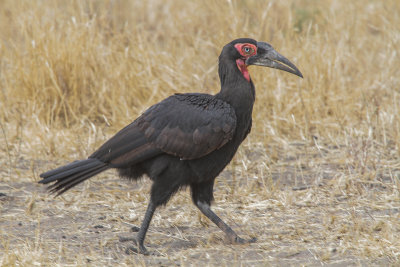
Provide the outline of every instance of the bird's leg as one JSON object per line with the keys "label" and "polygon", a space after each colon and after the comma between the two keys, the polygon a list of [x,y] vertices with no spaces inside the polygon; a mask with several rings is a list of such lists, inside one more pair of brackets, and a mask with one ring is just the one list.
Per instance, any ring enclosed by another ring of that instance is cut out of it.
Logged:
{"label": "bird's leg", "polygon": [[218,226],[226,235],[228,239],[231,243],[237,243],[241,244],[248,243],[252,243],[256,241],[256,237],[249,240],[246,240],[241,238],[234,232],[230,226],[229,226],[224,222],[211,210],[210,205],[201,201],[197,201],[195,204],[204,215],[206,216]]}
{"label": "bird's leg", "polygon": [[136,246],[129,246],[126,251],[128,255],[131,252],[140,253],[145,255],[149,254],[147,250],[144,245],[144,240],[150,223],[156,207],[152,201],[150,201],[146,211],[145,216],[142,223],[139,231],[136,238],[120,238],[121,243],[122,242],[129,241],[133,241],[139,247],[139,251]]}

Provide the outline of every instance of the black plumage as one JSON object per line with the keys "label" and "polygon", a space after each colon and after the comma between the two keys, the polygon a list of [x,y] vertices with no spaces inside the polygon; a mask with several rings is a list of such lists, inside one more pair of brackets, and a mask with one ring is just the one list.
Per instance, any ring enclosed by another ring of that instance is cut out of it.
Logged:
{"label": "black plumage", "polygon": [[67,165],[40,175],[43,179],[39,182],[45,184],[54,182],[49,188],[53,193],[61,194],[72,187],[109,168],[116,168],[121,176],[136,180],[145,174],[153,181],[150,201],[137,238],[140,253],[147,253],[144,243],[145,235],[156,207],[167,203],[171,196],[183,186],[190,186],[194,204],[224,232],[231,243],[241,243],[255,241],[242,239],[209,208],[213,199],[213,187],[215,178],[232,159],[239,146],[251,130],[253,105],[255,100],[255,89],[247,69],[247,65],[260,65],[284,70],[302,77],[300,71],[288,60],[276,52],[269,44],[245,38],[232,41],[224,47],[219,58],[219,73],[221,84],[221,91],[215,95],[201,94],[175,94],[152,106],[133,122],[118,133],[104,144],[87,159],[76,161]]}

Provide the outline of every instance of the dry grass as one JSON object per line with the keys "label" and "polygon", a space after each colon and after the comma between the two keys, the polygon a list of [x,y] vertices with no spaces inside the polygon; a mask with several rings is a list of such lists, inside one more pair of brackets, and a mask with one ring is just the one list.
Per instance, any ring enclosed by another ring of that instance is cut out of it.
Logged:
{"label": "dry grass", "polygon": [[[20,1],[2,0],[0,12],[0,165],[0,222],[0,264],[4,266],[59,265],[184,265],[251,265],[396,264],[400,254],[400,203],[399,194],[400,162],[400,6],[396,0],[380,1],[312,1],[160,1]],[[123,252],[125,246],[118,243],[117,235],[128,232],[129,225],[139,225],[147,202],[149,183],[132,184],[118,179],[113,172],[104,173],[56,200],[48,196],[35,183],[40,172],[87,155],[119,129],[131,121],[147,107],[175,92],[200,92],[213,93],[218,92],[217,57],[224,44],[237,37],[250,37],[269,42],[299,67],[306,79],[301,80],[292,75],[265,68],[252,68],[251,72],[257,91],[253,130],[232,163],[217,181],[215,210],[243,236],[257,236],[259,241],[249,246],[224,245],[222,233],[193,208],[187,191],[179,193],[167,207],[156,213],[147,240],[150,250],[159,250],[164,257],[127,256]]]}

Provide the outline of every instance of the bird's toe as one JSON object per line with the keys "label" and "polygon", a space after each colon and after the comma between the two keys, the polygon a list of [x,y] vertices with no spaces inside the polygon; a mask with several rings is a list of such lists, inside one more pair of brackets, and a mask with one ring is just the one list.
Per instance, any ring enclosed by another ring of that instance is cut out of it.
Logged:
{"label": "bird's toe", "polygon": [[120,242],[128,242],[132,241],[133,242],[136,244],[137,244],[137,240],[136,237],[130,236],[132,237],[126,237],[120,236],[119,239]]}
{"label": "bird's toe", "polygon": [[242,244],[255,243],[257,240],[258,239],[254,237],[250,239],[244,239],[238,236],[235,239],[234,243],[238,244]]}
{"label": "bird's toe", "polygon": [[257,238],[256,237],[252,237],[252,238],[247,240],[247,243],[253,243],[257,242]]}
{"label": "bird's toe", "polygon": [[126,248],[125,253],[129,255],[134,254],[139,254],[139,250],[136,248],[138,247],[130,246]]}
{"label": "bird's toe", "polygon": [[142,246],[136,247],[138,246],[129,246],[125,251],[125,253],[129,255],[134,254],[140,254],[148,256],[160,256],[162,255],[158,252],[154,251],[149,251],[145,248],[147,247]]}

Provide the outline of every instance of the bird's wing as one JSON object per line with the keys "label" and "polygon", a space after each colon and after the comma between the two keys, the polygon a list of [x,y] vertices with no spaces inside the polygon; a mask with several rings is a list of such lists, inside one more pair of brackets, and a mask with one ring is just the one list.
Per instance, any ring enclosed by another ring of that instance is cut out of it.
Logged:
{"label": "bird's wing", "polygon": [[174,155],[184,159],[193,159],[201,157],[221,147],[233,138],[236,127],[236,116],[234,110],[229,104],[210,95],[202,94],[175,94],[150,108],[139,117],[135,122],[141,130],[149,142],[166,153]]}
{"label": "bird's wing", "polygon": [[89,157],[98,159],[115,167],[127,167],[160,154],[165,153],[177,156],[183,159],[192,159],[201,157],[219,148],[228,142],[233,136],[236,126],[236,116],[232,107],[224,101],[216,99],[212,95],[198,94],[176,94],[151,107],[140,116],[140,117],[120,131],[105,143]]}
{"label": "bird's wing", "polygon": [[124,168],[129,167],[144,160],[148,159],[164,152],[158,148],[153,144],[149,143],[147,139],[137,125],[136,121],[135,121],[124,128],[111,138],[89,157],[98,159],[103,162],[109,164],[113,167]]}

